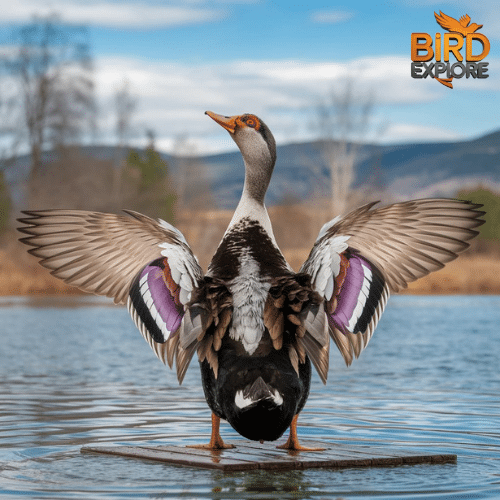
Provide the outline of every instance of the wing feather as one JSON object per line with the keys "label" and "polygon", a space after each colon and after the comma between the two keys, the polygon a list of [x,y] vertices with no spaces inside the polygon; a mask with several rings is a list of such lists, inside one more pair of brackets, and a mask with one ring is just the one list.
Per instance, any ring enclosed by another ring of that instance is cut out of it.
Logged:
{"label": "wing feather", "polygon": [[[485,213],[477,209],[481,206],[461,200],[435,199],[424,199],[399,203],[371,210],[374,204],[368,204],[350,213],[330,227],[322,239],[332,239],[349,235],[348,246],[357,250],[366,258],[375,264],[387,277],[391,292],[396,292],[406,287],[409,282],[419,278],[441,267],[446,263],[454,259],[469,246],[469,241],[479,233],[475,229],[485,222],[481,218]],[[411,271],[407,267],[416,261],[423,269]],[[310,267],[311,255],[303,266]],[[323,241],[316,241],[315,247],[320,247]],[[436,224],[435,217],[440,221]],[[313,247],[312,255],[316,251]]]}
{"label": "wing feather", "polygon": [[[300,270],[309,274],[316,291],[322,295],[325,301],[330,335],[348,365],[367,346],[391,294],[407,287],[408,283],[439,269],[455,258],[469,246],[469,241],[478,234],[477,228],[484,223],[481,206],[467,201],[448,199],[421,199],[374,208],[375,203],[369,203],[324,225],[307,260]],[[335,285],[333,295],[328,278],[333,278]]]}
{"label": "wing feather", "polygon": [[27,235],[20,240],[33,248],[29,251],[40,260],[40,264],[48,269],[57,277],[88,292],[106,295],[113,298],[116,303],[125,303],[130,286],[136,275],[145,264],[161,257],[164,250],[160,245],[167,243],[178,248],[190,271],[190,276],[198,278],[202,276],[202,271],[180,232],[162,221],[159,222],[132,211],[126,211],[126,215],[107,214],[88,211],[54,209],[22,212],[27,216],[19,220],[24,225],[18,230]]}

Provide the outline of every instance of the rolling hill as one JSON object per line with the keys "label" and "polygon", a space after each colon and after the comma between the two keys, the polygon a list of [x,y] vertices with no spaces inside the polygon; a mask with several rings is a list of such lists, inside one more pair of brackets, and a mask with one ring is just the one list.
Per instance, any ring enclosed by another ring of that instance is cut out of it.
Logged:
{"label": "rolling hill", "polygon": [[[481,184],[500,191],[500,130],[476,139],[457,142],[421,143],[398,145],[364,145],[359,148],[355,185],[359,187],[373,182],[392,199],[400,199],[433,196],[452,196],[460,189]],[[310,165],[320,165],[320,151],[316,143],[309,142],[278,146],[278,158],[267,198],[269,205],[288,199],[302,201],[319,194],[327,194],[327,171],[323,168],[311,168]],[[233,209],[240,195],[244,176],[244,165],[239,151],[200,157],[195,159],[196,163],[203,166],[205,180],[212,189],[213,198],[219,208]],[[29,174],[29,156],[19,158],[4,171],[11,189],[16,206],[23,205],[23,187]],[[84,155],[101,159],[113,159],[117,153],[116,148],[109,146],[87,146],[82,149]],[[193,160],[188,158],[179,159],[164,153],[163,158],[167,161],[174,177],[178,176],[181,166]],[[50,161],[55,155],[51,152],[45,152],[44,161]]]}

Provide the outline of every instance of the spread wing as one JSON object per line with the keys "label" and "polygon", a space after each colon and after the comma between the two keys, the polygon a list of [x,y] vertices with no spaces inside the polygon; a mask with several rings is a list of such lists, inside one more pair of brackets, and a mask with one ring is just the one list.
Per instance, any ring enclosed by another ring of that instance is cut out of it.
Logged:
{"label": "spread wing", "polygon": [[461,26],[465,28],[466,27],[467,27],[471,19],[469,15],[467,14],[462,16],[461,17],[459,21]]}
{"label": "spread wing", "polygon": [[460,200],[437,199],[424,199],[395,204],[375,209],[371,203],[357,209],[342,218],[338,217],[323,227],[310,254],[301,271],[310,274],[316,291],[324,297],[330,335],[348,364],[366,347],[381,316],[391,292],[397,292],[406,287],[408,283],[441,268],[469,246],[468,242],[479,233],[475,229],[485,221],[480,218],[485,213],[477,209],[481,206]]}
{"label": "spread wing", "polygon": [[439,15],[434,12],[434,13],[436,20],[440,26],[449,31],[457,31],[457,29],[460,29],[460,23],[455,19],[451,17],[446,15],[440,11]]}
{"label": "spread wing", "polygon": [[183,357],[177,333],[184,316],[185,305],[189,302],[191,294],[204,274],[181,232],[164,221],[156,221],[133,211],[126,211],[126,215],[105,214],[97,212],[60,209],[23,212],[27,217],[18,220],[24,225],[18,230],[27,235],[20,241],[32,247],[29,252],[38,258],[40,264],[50,270],[53,275],[85,291],[114,298],[115,303],[127,303],[128,309],[141,333],[161,360],[172,365],[174,355]]}

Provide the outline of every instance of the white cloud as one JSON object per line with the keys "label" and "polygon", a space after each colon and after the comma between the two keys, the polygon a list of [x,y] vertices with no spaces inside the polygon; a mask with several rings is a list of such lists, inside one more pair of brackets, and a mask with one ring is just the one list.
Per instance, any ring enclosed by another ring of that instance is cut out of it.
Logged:
{"label": "white cloud", "polygon": [[15,45],[0,45],[0,59],[3,60],[9,60],[19,55],[19,47]]}
{"label": "white cloud", "polygon": [[54,0],[44,3],[34,0],[18,0],[14,2],[6,0],[0,0],[0,24],[24,22],[29,21],[33,15],[44,16],[52,14],[60,14],[63,21],[71,23],[96,25],[109,27],[126,28],[154,28],[197,24],[216,20],[226,16],[225,10],[180,2],[176,5],[169,5],[137,1],[116,3],[107,1],[92,1],[83,3],[74,1]]}
{"label": "white cloud", "polygon": [[[291,61],[239,61],[216,64],[186,65],[176,62],[152,62],[126,58],[100,59],[96,61],[96,77],[104,135],[111,139],[114,120],[112,106],[113,96],[126,77],[133,93],[137,94],[138,104],[135,120],[137,132],[141,136],[147,127],[155,129],[162,144],[171,144],[175,136],[186,134],[200,141],[200,152],[214,149],[206,144],[212,143],[224,148],[232,146],[225,133],[203,115],[207,109],[224,114],[251,112],[261,116],[271,128],[277,139],[283,142],[311,136],[310,121],[305,110],[311,109],[323,95],[344,82],[348,75],[354,79],[356,91],[369,93],[375,88],[377,104],[410,105],[436,99],[450,91],[433,82],[411,80],[407,57],[381,57],[360,59],[344,63]],[[408,130],[408,140],[412,136]]]}
{"label": "white cloud", "polygon": [[331,24],[335,24],[348,21],[354,17],[354,14],[351,12],[339,10],[322,10],[320,11],[316,11],[311,14],[310,18],[313,22],[320,23]]}
{"label": "white cloud", "polygon": [[[116,119],[113,106],[114,96],[127,79],[131,91],[137,98],[137,108],[133,118],[133,134],[136,145],[145,142],[145,129],[156,130],[158,146],[171,150],[177,136],[185,135],[197,143],[198,152],[203,153],[234,147],[228,135],[202,114],[207,110],[228,115],[246,112],[252,112],[262,117],[271,128],[277,140],[281,143],[312,138],[311,110],[331,89],[342,88],[347,77],[353,80],[356,92],[366,94],[375,93],[375,103],[380,114],[372,118],[382,124],[386,118],[382,107],[416,106],[443,98],[456,89],[450,90],[431,80],[413,80],[410,75],[409,61],[406,57],[389,56],[358,59],[345,62],[309,62],[289,60],[277,61],[240,61],[192,65],[169,61],[148,61],[130,58],[98,58],[95,62],[96,91],[99,105],[100,138],[103,143],[113,143]],[[402,122],[391,124],[374,139],[386,142],[430,141],[460,139],[459,135],[452,130]]]}
{"label": "white cloud", "polygon": [[453,130],[432,126],[407,123],[395,123],[388,126],[383,136],[383,142],[388,144],[413,142],[434,142],[460,140],[465,139],[462,135]]}

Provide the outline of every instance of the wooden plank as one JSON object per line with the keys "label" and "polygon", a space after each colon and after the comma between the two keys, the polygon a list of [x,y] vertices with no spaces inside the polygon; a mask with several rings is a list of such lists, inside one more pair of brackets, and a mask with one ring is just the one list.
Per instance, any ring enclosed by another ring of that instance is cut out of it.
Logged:
{"label": "wooden plank", "polygon": [[232,460],[220,456],[218,452],[208,452],[201,454],[192,453],[190,449],[178,447],[178,451],[173,452],[158,450],[150,447],[130,446],[110,446],[106,447],[96,446],[87,446],[80,450],[85,453],[94,453],[111,455],[142,459],[193,467],[238,471],[243,470],[259,469],[259,463],[242,460]]}
{"label": "wooden plank", "polygon": [[167,445],[155,446],[151,445],[133,446],[87,446],[82,448],[81,452],[103,454],[150,460],[185,466],[216,469],[227,471],[239,471],[260,469],[271,470],[318,468],[318,467],[341,468],[377,466],[393,466],[407,464],[439,463],[456,462],[458,456],[449,454],[425,454],[412,450],[391,450],[363,445],[348,445],[340,443],[303,442],[304,446],[317,447],[325,447],[324,451],[299,452],[277,449],[275,444],[240,440],[235,443],[235,448],[224,450],[208,450],[178,446]]}
{"label": "wooden plank", "polygon": [[[391,457],[395,459],[400,458],[404,464],[433,463],[445,463],[456,462],[458,456],[454,454],[423,454],[419,451],[408,449],[397,449],[389,450],[385,448],[376,447],[364,445],[350,445],[343,443],[333,445],[328,444],[328,450],[343,454],[344,453],[356,456],[367,455],[372,456],[374,461],[381,462]],[[312,441],[308,444],[319,447],[326,444],[316,441]]]}
{"label": "wooden plank", "polygon": [[[178,452],[179,448],[183,450],[189,450],[188,453],[193,455],[206,457],[210,453],[218,457],[222,455],[226,459],[240,462],[257,463],[261,469],[272,469],[276,468],[285,469],[295,469],[299,468],[295,458],[284,453],[278,455],[275,453],[264,453],[262,448],[253,448],[245,446],[236,445],[234,449],[220,450],[211,452],[207,450],[192,448],[185,448],[173,446],[160,446],[154,448],[159,448],[167,452],[174,453]],[[247,443],[241,440],[241,443]]]}
{"label": "wooden plank", "polygon": [[280,456],[288,456],[293,457],[293,460],[299,463],[301,468],[332,467],[368,466],[372,457],[368,455],[358,456],[353,456],[353,453],[346,452],[343,450],[339,450],[332,448],[324,443],[312,442],[300,443],[305,446],[316,447],[322,447],[326,449],[322,451],[316,451],[300,452],[277,449],[275,444],[271,443],[265,443],[261,444],[253,441],[244,441],[245,447],[252,448],[262,448],[264,453],[275,455],[279,452]]}

